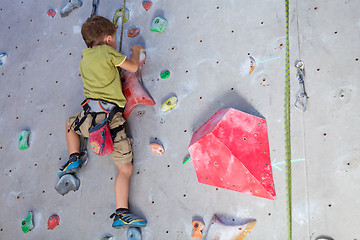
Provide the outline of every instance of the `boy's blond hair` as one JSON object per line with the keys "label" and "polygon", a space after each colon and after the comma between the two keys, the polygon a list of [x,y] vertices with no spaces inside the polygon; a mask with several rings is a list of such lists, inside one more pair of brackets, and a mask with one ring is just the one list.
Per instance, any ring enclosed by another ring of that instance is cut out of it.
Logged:
{"label": "boy's blond hair", "polygon": [[81,32],[83,38],[88,48],[95,46],[104,44],[104,40],[105,36],[111,35],[111,36],[115,34],[118,27],[109,20],[101,16],[94,16],[89,18],[88,18],[84,24],[82,25]]}

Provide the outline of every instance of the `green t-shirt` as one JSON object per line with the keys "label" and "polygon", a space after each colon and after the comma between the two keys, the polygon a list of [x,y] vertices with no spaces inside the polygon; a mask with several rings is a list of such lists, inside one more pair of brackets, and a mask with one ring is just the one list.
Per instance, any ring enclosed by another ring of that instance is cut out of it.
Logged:
{"label": "green t-shirt", "polygon": [[101,99],[116,104],[120,107],[125,107],[126,100],[123,94],[119,73],[116,67],[120,65],[125,61],[126,57],[111,47],[106,45],[101,45],[94,48],[88,48],[83,50],[80,63],[80,70],[83,81],[83,89],[85,98]]}

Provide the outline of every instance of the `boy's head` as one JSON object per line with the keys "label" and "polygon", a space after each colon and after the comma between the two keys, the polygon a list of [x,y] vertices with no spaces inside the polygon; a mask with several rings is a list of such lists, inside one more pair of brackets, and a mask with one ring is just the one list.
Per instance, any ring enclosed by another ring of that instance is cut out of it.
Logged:
{"label": "boy's head", "polygon": [[94,16],[89,18],[88,18],[84,24],[82,26],[81,30],[82,36],[88,48],[91,48],[100,45],[106,44],[115,48],[116,48],[116,34],[117,26],[114,24],[109,20],[101,16]]}

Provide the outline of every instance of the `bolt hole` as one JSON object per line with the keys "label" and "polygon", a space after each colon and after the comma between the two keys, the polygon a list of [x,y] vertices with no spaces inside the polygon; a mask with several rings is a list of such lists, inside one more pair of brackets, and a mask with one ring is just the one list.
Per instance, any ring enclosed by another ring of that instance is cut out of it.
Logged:
{"label": "bolt hole", "polygon": [[152,201],[152,205],[153,204],[156,202]]}
{"label": "bolt hole", "polygon": [[200,42],[203,42],[203,40],[200,40]]}
{"label": "bolt hole", "polygon": [[187,16],[187,19],[189,19],[189,16]]}
{"label": "bolt hole", "polygon": [[350,162],[348,162],[347,165],[350,165]]}
{"label": "bolt hole", "polygon": [[269,211],[268,216],[271,216],[271,213]]}
{"label": "bolt hole", "polygon": [[217,9],[219,9],[219,6],[217,6]]}
{"label": "bolt hole", "polygon": [[318,68],[317,71],[320,71],[320,68]]}
{"label": "bolt hole", "polygon": [[329,204],[328,207],[332,207],[332,204]]}
{"label": "bolt hole", "polygon": [[245,141],[248,139],[245,137],[242,139]]}
{"label": "bolt hole", "polygon": [[170,231],[166,231],[167,235],[169,232]]}
{"label": "bolt hole", "polygon": [[355,61],[358,61],[360,59],[356,58]]}
{"label": "bolt hole", "polygon": [[327,134],[328,133],[324,133],[323,136],[326,136]]}
{"label": "bolt hole", "polygon": [[186,197],[186,194],[184,194],[183,197]]}
{"label": "bolt hole", "polygon": [[185,72],[188,73],[190,71],[186,70]]}
{"label": "bolt hole", "polygon": [[30,90],[33,90],[33,88],[30,88]]}
{"label": "bolt hole", "polygon": [[339,32],[335,31],[334,34],[337,34]]}
{"label": "bolt hole", "polygon": [[97,214],[95,213],[97,212],[93,212],[93,215]]}
{"label": "bolt hole", "polygon": [[37,163],[35,163],[34,165],[36,168],[37,164]]}
{"label": "bolt hole", "polygon": [[231,90],[234,90],[234,88],[231,88]]}
{"label": "bolt hole", "polygon": [[113,177],[111,177],[110,180],[113,180]]}
{"label": "bolt hole", "polygon": [[202,99],[202,96],[200,96],[200,99]]}
{"label": "bolt hole", "polygon": [[261,23],[262,24],[264,24],[263,20]]}
{"label": "bolt hole", "polygon": [[45,191],[45,190],[43,190],[42,192],[44,195]]}
{"label": "bolt hole", "polygon": [[170,165],[167,165],[168,168],[170,168]]}

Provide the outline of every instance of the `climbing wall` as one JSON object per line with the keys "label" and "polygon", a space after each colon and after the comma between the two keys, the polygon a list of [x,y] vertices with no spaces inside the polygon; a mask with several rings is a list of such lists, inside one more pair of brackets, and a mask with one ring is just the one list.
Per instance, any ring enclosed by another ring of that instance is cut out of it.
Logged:
{"label": "climbing wall", "polygon": [[[147,60],[142,71],[143,84],[155,102],[155,106],[137,105],[127,120],[128,135],[134,139],[134,168],[130,189],[130,209],[148,221],[148,226],[142,229],[143,240],[191,239],[193,217],[202,218],[205,224],[204,234],[208,231],[213,215],[217,214],[223,223],[240,225],[256,219],[257,223],[245,239],[287,239],[284,149],[284,126],[283,113],[285,42],[285,3],[273,0],[253,1],[176,1],[154,0],[148,12],[143,8],[140,0],[126,0],[131,17],[124,25],[123,53],[130,56],[130,45],[141,44],[146,48]],[[113,187],[117,172],[111,157],[99,157],[90,151],[89,162],[77,175],[81,182],[79,190],[62,196],[55,191],[58,168],[68,159],[65,138],[65,119],[81,109],[79,105],[83,99],[82,83],[79,66],[82,49],[86,47],[80,33],[82,23],[91,15],[92,0],[84,0],[83,5],[64,18],[60,18],[60,11],[69,1],[39,0],[1,0],[0,5],[0,53],[7,53],[7,61],[0,69],[0,128],[1,132],[0,147],[0,239],[99,239],[110,233],[117,239],[126,239],[126,229],[114,230],[109,216],[115,209]],[[320,236],[349,240],[360,239],[358,220],[360,213],[358,200],[360,163],[356,120],[360,117],[357,105],[359,101],[360,48],[357,42],[360,36],[359,1],[290,1],[290,28],[291,104],[295,101],[299,88],[294,62],[298,59],[304,60],[306,91],[309,97],[306,111],[302,112],[291,106],[293,240],[316,239]],[[218,111],[226,108],[232,108],[266,119],[276,198],[271,200],[199,183],[192,162],[182,163],[188,155],[188,147],[193,133]],[[122,1],[99,1],[98,14],[112,19],[116,9],[124,6]],[[150,32],[150,26],[154,17],[163,17],[169,22],[164,33]],[[18,135],[23,130],[30,130],[29,149],[18,150]],[[30,210],[34,215],[34,228],[28,233],[22,233],[21,224]],[[166,113],[160,107],[171,95],[178,98],[177,106]],[[60,215],[60,225],[53,230],[47,229],[47,219],[54,214]],[[156,155],[148,148],[151,142],[161,143],[165,150],[164,155]],[[140,34],[134,38],[127,38],[127,32],[134,28],[140,29]],[[256,60],[256,66],[249,76],[250,56]],[[170,78],[162,79],[159,75],[165,70],[170,71]],[[47,16],[48,9],[55,9],[55,17]]]}

